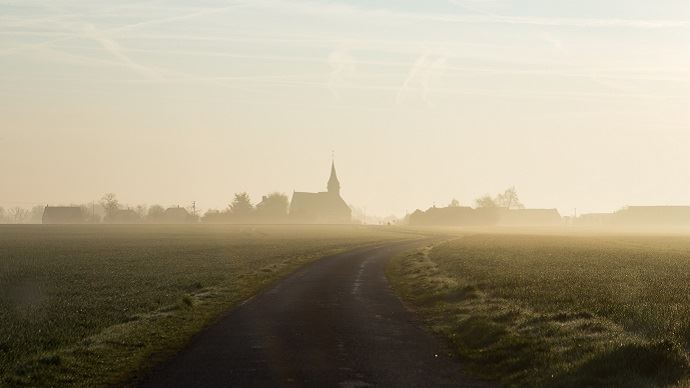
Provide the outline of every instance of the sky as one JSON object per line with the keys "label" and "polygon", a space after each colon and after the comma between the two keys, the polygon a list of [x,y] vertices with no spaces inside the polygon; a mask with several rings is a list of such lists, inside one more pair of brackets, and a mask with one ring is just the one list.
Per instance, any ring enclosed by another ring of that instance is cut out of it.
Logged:
{"label": "sky", "polygon": [[366,0],[132,1],[0,0],[0,207],[86,203],[114,191],[124,204],[188,205],[195,200],[200,208],[225,208],[235,192],[247,191],[257,203],[268,192],[325,191],[333,152],[345,201],[374,215],[397,215],[457,200],[471,206],[475,198],[514,186],[526,207],[558,208],[562,215],[615,210],[627,205],[690,204],[690,3],[684,0],[578,0],[436,0],[414,1]]}

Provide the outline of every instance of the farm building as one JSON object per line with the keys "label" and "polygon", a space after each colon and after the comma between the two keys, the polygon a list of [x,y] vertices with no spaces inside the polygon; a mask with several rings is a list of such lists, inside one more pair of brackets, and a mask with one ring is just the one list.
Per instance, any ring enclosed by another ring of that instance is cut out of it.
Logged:
{"label": "farm building", "polygon": [[163,214],[162,219],[162,223],[174,224],[192,223],[195,219],[185,208],[179,207],[171,207],[166,209]]}
{"label": "farm building", "polygon": [[575,221],[575,225],[582,226],[598,226],[611,225],[615,213],[587,213],[579,216]]}
{"label": "farm building", "polygon": [[132,224],[141,222],[141,217],[134,210],[130,209],[118,209],[113,212],[111,216],[106,218],[106,222],[117,224]]}
{"label": "farm building", "polygon": [[85,222],[86,217],[81,207],[73,206],[46,206],[42,216],[42,224],[80,224]]}
{"label": "farm building", "polygon": [[425,211],[417,210],[409,216],[409,221],[411,225],[442,226],[464,226],[495,225],[499,220],[501,208],[490,208],[474,209],[470,207],[455,206],[443,207],[442,208],[433,206]]}
{"label": "farm building", "polygon": [[459,207],[450,206],[441,208],[433,207],[425,211],[418,210],[409,216],[410,225],[447,226],[555,226],[562,224],[562,219],[559,213],[556,209],[510,209],[494,207],[481,208]]}
{"label": "farm building", "polygon": [[690,206],[629,206],[615,213],[613,220],[617,225],[628,226],[690,226]]}
{"label": "farm building", "polygon": [[340,195],[340,183],[337,177],[336,170],[332,162],[330,177],[327,184],[327,191],[315,193],[303,192],[294,192],[292,198],[290,205],[289,216],[292,221],[300,223],[351,223],[351,210]]}
{"label": "farm building", "polygon": [[500,214],[499,225],[504,226],[555,226],[562,223],[562,219],[557,209],[504,209]]}

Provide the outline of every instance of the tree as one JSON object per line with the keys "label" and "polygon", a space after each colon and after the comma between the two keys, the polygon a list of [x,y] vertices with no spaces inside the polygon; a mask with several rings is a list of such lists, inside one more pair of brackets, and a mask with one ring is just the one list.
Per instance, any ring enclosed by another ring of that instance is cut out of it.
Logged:
{"label": "tree", "polygon": [[19,224],[24,223],[28,220],[30,213],[29,211],[20,207],[15,207],[10,210],[10,215],[13,223]]}
{"label": "tree", "polygon": [[288,196],[280,192],[275,192],[263,197],[263,199],[256,207],[257,216],[264,219],[277,220],[281,219],[287,216],[289,204]]}
{"label": "tree", "polygon": [[208,223],[220,223],[224,221],[224,218],[225,214],[216,209],[208,209],[205,213],[201,218],[201,222]]}
{"label": "tree", "polygon": [[88,203],[79,205],[82,211],[82,214],[84,218],[84,222],[91,224],[97,224],[101,222],[103,215],[105,211],[101,203],[90,202],[92,203]]}
{"label": "tree", "polygon": [[147,214],[147,211],[148,209],[146,205],[138,205],[133,209],[142,220]]}
{"label": "tree", "polygon": [[498,206],[496,202],[491,196],[487,194],[475,200],[476,207],[479,208],[494,208]]}
{"label": "tree", "polygon": [[460,207],[460,203],[457,199],[453,198],[448,206],[449,207]]}
{"label": "tree", "polygon": [[158,205],[156,204],[149,207],[148,212],[146,217],[147,217],[148,222],[154,222],[152,223],[161,222],[164,216],[165,210],[162,205]]}
{"label": "tree", "polygon": [[106,193],[101,199],[100,203],[104,210],[106,214],[106,218],[112,218],[117,210],[120,208],[120,204],[116,197],[115,193]]}
{"label": "tree", "polygon": [[524,206],[519,200],[515,187],[513,186],[505,190],[504,193],[497,195],[495,202],[500,206],[509,209],[523,209]]}
{"label": "tree", "polygon": [[249,195],[245,192],[235,194],[233,201],[229,206],[232,215],[241,218],[245,218],[251,215],[254,210],[254,207],[251,203]]}
{"label": "tree", "polygon": [[4,223],[7,222],[6,217],[6,212],[4,208],[2,207],[0,207],[0,223]]}
{"label": "tree", "polygon": [[36,205],[31,209],[29,219],[31,223],[39,224],[42,223],[42,218],[44,211],[45,207],[42,205]]}

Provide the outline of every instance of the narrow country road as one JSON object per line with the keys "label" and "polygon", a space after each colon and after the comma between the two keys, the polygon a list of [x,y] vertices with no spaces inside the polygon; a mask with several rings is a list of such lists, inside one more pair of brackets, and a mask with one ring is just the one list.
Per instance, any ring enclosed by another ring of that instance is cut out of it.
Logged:
{"label": "narrow country road", "polygon": [[384,270],[389,257],[408,249],[429,244],[425,241],[388,243],[382,246],[363,248],[324,258],[299,270],[228,314],[194,338],[188,347],[168,362],[155,369],[143,382],[142,386],[159,387],[269,387],[292,386],[328,387],[409,387],[476,386],[483,385],[464,377],[457,361],[451,358],[441,341],[422,329],[412,313],[406,310],[389,287]]}

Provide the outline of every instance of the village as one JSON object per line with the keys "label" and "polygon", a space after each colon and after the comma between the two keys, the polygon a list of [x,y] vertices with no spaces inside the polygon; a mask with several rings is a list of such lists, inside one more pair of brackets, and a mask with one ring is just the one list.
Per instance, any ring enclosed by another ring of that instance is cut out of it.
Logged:
{"label": "village", "polygon": [[18,208],[12,209],[4,219],[10,223],[75,224],[138,224],[142,223],[161,224],[221,223],[254,224],[348,224],[353,222],[351,209],[340,195],[340,186],[334,162],[332,162],[326,191],[314,193],[306,192],[293,192],[291,199],[283,193],[273,193],[263,196],[261,201],[254,206],[247,192],[236,193],[233,200],[225,210],[208,210],[202,216],[197,215],[196,203],[192,203],[190,207],[174,206],[166,208],[160,205],[128,207],[122,206],[114,193],[106,193],[97,204],[95,200],[91,205],[72,206],[38,206],[30,210]]}
{"label": "village", "polygon": [[[177,205],[166,208],[160,205],[130,207],[121,205],[114,193],[107,193],[97,202],[88,205],[52,206],[36,206],[30,210],[17,208],[6,211],[0,207],[0,223],[85,224],[192,224],[196,223],[233,224],[367,224],[367,217],[360,214],[353,215],[353,207],[347,204],[340,194],[341,187],[333,161],[325,191],[313,193],[294,191],[290,199],[286,194],[275,192],[263,196],[260,202],[254,204],[246,192],[236,193],[227,208],[222,210],[211,209],[199,216],[195,203],[185,207]],[[416,210],[400,219],[390,218],[376,223],[418,226],[444,226],[461,227],[465,226],[528,227],[559,227],[563,226],[599,228],[616,227],[690,227],[690,206],[628,206],[616,211],[607,213],[588,213],[563,217],[556,208],[525,208],[520,201],[516,189],[511,187],[494,197],[485,195],[477,199],[474,207],[462,206],[456,199],[444,207],[433,206],[425,210]]]}

